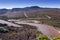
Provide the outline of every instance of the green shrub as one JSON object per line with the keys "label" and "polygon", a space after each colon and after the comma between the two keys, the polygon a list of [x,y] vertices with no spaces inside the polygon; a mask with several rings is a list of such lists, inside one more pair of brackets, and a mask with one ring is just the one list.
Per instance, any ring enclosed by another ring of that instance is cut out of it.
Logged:
{"label": "green shrub", "polygon": [[48,38],[44,35],[38,33],[37,35],[37,39],[40,40],[48,40]]}
{"label": "green shrub", "polygon": [[52,40],[60,40],[60,38],[52,38]]}

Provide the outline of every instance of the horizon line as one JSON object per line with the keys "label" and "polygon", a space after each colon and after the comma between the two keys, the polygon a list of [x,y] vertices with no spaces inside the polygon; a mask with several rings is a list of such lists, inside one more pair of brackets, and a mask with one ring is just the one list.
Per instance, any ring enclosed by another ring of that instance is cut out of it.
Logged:
{"label": "horizon line", "polygon": [[[6,8],[0,8],[1,9],[9,9],[18,8],[22,8],[31,7],[33,6],[28,6],[24,7],[18,7]],[[50,7],[42,6],[38,6],[36,7],[45,8],[56,8],[60,9],[60,7]]]}

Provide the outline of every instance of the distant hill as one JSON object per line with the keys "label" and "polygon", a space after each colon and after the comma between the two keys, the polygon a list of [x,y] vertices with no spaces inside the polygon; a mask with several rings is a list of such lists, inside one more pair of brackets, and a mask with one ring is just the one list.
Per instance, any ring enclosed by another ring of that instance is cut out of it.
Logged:
{"label": "distant hill", "polygon": [[0,9],[0,16],[7,16],[9,18],[16,18],[25,17],[25,13],[28,17],[39,17],[45,15],[56,16],[60,16],[60,9],[56,8],[44,8],[36,6],[31,6],[31,7],[19,8],[6,9]]}
{"label": "distant hill", "polygon": [[4,14],[4,13],[8,12],[8,9],[0,9],[0,14]]}

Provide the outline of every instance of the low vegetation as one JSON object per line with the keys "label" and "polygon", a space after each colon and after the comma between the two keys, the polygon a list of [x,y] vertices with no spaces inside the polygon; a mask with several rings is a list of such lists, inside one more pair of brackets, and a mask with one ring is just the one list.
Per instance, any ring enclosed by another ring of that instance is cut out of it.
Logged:
{"label": "low vegetation", "polygon": [[46,24],[56,27],[60,28],[60,18],[53,17],[50,19],[40,19],[40,21],[42,24]]}
{"label": "low vegetation", "polygon": [[[25,24],[23,25],[21,24],[20,25],[24,26],[24,27],[20,27],[20,28],[19,27],[9,27],[5,23],[4,25],[1,25],[3,27],[9,30],[9,31],[5,33],[2,33],[0,32],[0,37],[2,40],[38,40],[36,39],[37,38],[37,35],[36,35],[38,33],[42,35],[44,35],[42,33],[38,32],[37,28],[33,26],[25,25]],[[6,25],[4,26],[4,25]],[[1,30],[1,29],[0,30]]]}
{"label": "low vegetation", "polygon": [[37,35],[37,39],[40,40],[49,40],[46,36],[39,33],[35,34]]}
{"label": "low vegetation", "polygon": [[[19,27],[21,28],[16,27],[16,28],[12,26],[10,27],[8,27],[5,23],[4,25],[0,24],[0,27],[3,27],[9,30],[7,33],[3,33],[1,34],[0,32],[0,38],[2,38],[2,40],[49,40],[47,37],[40,32],[38,32],[37,28],[34,26],[32,26],[24,24],[25,25],[20,24],[21,26],[25,26],[23,27]],[[39,19],[39,21],[43,24],[45,24],[52,25],[52,26],[60,28],[60,21],[59,17],[57,18],[58,17],[53,17],[50,19],[46,18],[48,19]],[[60,40],[60,38],[52,38],[52,40]],[[43,16],[43,18],[44,18],[44,17]]]}

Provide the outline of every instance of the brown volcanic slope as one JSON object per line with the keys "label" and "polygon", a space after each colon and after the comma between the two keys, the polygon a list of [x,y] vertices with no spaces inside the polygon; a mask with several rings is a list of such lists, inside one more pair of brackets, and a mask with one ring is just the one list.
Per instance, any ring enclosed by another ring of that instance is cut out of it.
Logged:
{"label": "brown volcanic slope", "polygon": [[16,18],[25,17],[24,13],[25,13],[30,17],[37,17],[38,15],[38,17],[46,15],[52,16],[57,17],[55,16],[60,17],[60,9],[56,8],[41,8],[37,6],[32,6],[32,7],[20,8],[15,8],[11,9],[5,13],[1,15],[3,16],[7,16],[9,18]]}

